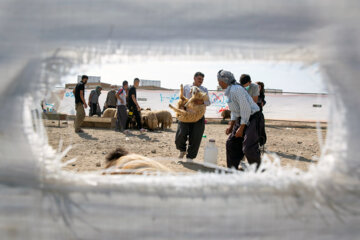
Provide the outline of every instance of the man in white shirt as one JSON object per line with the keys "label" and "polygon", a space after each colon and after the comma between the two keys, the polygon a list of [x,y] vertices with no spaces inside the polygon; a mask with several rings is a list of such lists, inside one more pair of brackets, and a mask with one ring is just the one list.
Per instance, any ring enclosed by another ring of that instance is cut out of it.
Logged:
{"label": "man in white shirt", "polygon": [[118,131],[123,132],[126,127],[127,117],[126,97],[126,92],[128,88],[128,83],[127,81],[123,81],[122,88],[121,88],[116,92],[117,104],[117,118],[115,131]]}
{"label": "man in white shirt", "polygon": [[259,127],[260,119],[259,121],[260,108],[254,101],[252,98],[242,86],[236,84],[236,81],[232,73],[228,71],[220,70],[217,76],[218,82],[222,89],[226,89],[225,94],[228,98],[228,105],[231,112],[231,119],[229,127],[226,130],[226,134],[230,135],[226,143],[227,167],[238,169],[240,162],[245,155],[249,164],[256,164],[256,169],[258,169],[261,163],[261,157],[259,147]]}
{"label": "man in white shirt", "polygon": [[[179,158],[183,158],[186,154],[187,161],[192,161],[192,159],[196,158],[205,128],[205,120],[204,115],[199,121],[192,123],[186,123],[179,121],[175,139],[176,148],[180,151]],[[208,93],[208,91],[205,87],[201,86],[203,82],[204,78],[204,74],[200,72],[196,72],[194,76],[194,80],[193,84],[184,86],[184,95],[186,98],[190,98],[191,94],[190,90],[192,86],[196,86],[202,91]],[[204,104],[209,107],[211,101],[206,101],[198,100],[195,104]],[[188,148],[187,145],[187,140],[189,140],[188,143]]]}

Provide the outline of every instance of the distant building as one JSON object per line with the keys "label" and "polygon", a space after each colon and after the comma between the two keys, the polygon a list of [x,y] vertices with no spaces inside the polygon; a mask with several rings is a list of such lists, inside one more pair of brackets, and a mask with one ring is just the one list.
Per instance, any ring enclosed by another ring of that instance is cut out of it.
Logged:
{"label": "distant building", "polygon": [[160,88],[161,86],[161,81],[157,80],[146,80],[140,79],[140,86],[143,87],[156,87]]}

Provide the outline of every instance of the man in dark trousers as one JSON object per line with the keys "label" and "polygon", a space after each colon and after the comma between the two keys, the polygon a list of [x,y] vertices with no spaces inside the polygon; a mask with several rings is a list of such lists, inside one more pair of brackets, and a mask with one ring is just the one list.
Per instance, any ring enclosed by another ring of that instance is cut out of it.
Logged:
{"label": "man in dark trousers", "polygon": [[88,80],[88,76],[84,75],[83,75],[80,82],[77,84],[73,91],[75,98],[75,103],[76,115],[74,123],[75,132],[77,133],[81,133],[84,131],[80,128],[85,118],[85,109],[83,108],[87,108],[87,106],[84,95],[85,89],[85,84],[86,84]]}
{"label": "man in dark trousers", "polygon": [[117,91],[116,96],[118,100],[117,101],[117,118],[115,131],[118,131],[128,133],[128,130],[125,130],[128,116],[126,108],[127,103],[126,98],[127,100],[127,96],[126,92],[128,88],[128,83],[127,81],[123,81],[122,87]]}
{"label": "man in dark trousers", "polygon": [[[175,139],[176,148],[180,151],[179,158],[183,158],[186,154],[187,161],[191,162],[197,156],[199,148],[205,128],[205,120],[204,115],[199,121],[192,123],[187,123],[179,121]],[[192,95],[190,91],[192,86],[197,86],[200,90],[200,91],[208,93],[208,91],[205,87],[201,86],[203,82],[204,78],[204,74],[200,72],[196,72],[194,76],[194,80],[192,84],[185,85],[184,90],[184,96],[189,99]],[[209,107],[211,101],[206,101],[198,100],[197,104],[204,104]],[[186,145],[188,140],[188,148]]]}
{"label": "man in dark trousers", "polygon": [[225,94],[228,98],[228,105],[231,112],[231,120],[229,126],[226,130],[226,134],[230,135],[226,143],[226,147],[227,167],[238,169],[240,162],[245,155],[249,164],[256,164],[256,169],[258,169],[261,163],[261,157],[259,147],[259,121],[260,110],[258,106],[247,92],[246,89],[241,86],[236,84],[236,80],[231,72],[223,70],[220,70],[217,76],[218,82],[222,89],[226,89]]}
{"label": "man in dark trousers", "polygon": [[140,80],[137,78],[135,78],[133,84],[134,84],[129,90],[128,104],[129,112],[129,116],[127,120],[126,126],[127,130],[129,128],[129,124],[133,116],[135,116],[137,124],[137,128],[141,131],[139,132],[145,132],[145,129],[142,128],[140,113],[141,108],[140,107],[137,101],[136,94],[136,89],[139,85],[140,84]]}

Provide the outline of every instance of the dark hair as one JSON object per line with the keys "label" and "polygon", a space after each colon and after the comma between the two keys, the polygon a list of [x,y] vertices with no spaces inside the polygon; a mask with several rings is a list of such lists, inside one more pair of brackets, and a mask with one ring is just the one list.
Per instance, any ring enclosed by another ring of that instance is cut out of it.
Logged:
{"label": "dark hair", "polygon": [[135,83],[136,81],[140,81],[140,79],[139,78],[135,78],[133,82]]}
{"label": "dark hair", "polygon": [[206,76],[201,72],[196,72],[194,76],[194,78],[200,76],[204,78]]}
{"label": "dark hair", "polygon": [[124,80],[122,84],[122,86],[127,85],[128,85],[128,81]]}
{"label": "dark hair", "polygon": [[88,76],[86,75],[82,75],[81,80],[88,79]]}
{"label": "dark hair", "polygon": [[264,94],[265,90],[264,87],[264,83],[262,82],[255,82],[260,86],[261,86],[260,94]]}
{"label": "dark hair", "polygon": [[240,84],[243,85],[249,82],[251,82],[251,77],[247,74],[242,74],[240,77]]}

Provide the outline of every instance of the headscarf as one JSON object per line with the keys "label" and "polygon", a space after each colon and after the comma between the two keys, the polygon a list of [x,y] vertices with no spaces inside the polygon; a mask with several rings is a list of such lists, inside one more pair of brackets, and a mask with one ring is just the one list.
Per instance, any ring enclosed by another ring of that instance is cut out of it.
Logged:
{"label": "headscarf", "polygon": [[229,71],[224,70],[220,70],[217,75],[218,80],[223,82],[227,84],[227,85],[231,85],[236,83],[236,81],[233,74]]}
{"label": "headscarf", "polygon": [[101,86],[97,86],[96,88],[96,92],[98,96],[102,93],[101,92],[102,87]]}

